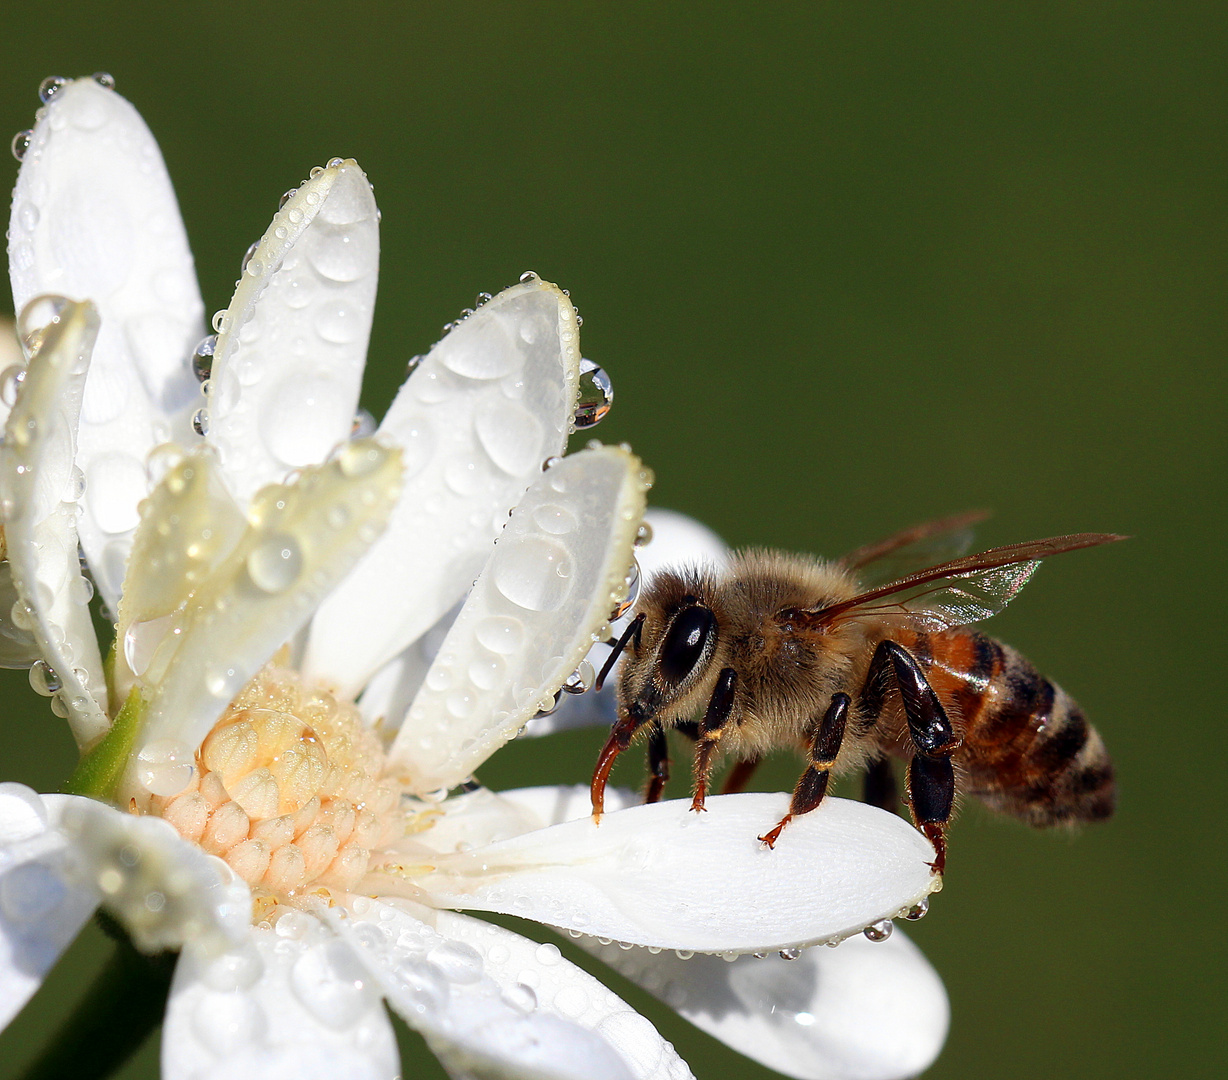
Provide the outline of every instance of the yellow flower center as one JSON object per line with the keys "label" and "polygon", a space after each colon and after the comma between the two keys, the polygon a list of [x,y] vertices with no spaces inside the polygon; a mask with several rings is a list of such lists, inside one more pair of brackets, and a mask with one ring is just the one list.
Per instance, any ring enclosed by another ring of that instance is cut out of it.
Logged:
{"label": "yellow flower center", "polygon": [[226,861],[252,888],[254,922],[266,918],[275,906],[352,891],[395,842],[415,829],[414,817],[400,809],[400,785],[383,775],[384,753],[378,736],[365,725],[356,706],[319,689],[304,686],[294,670],[270,666],[263,670],[232,703],[199,748],[193,782],[175,797],[154,799],[150,810],[164,818],[185,838]]}

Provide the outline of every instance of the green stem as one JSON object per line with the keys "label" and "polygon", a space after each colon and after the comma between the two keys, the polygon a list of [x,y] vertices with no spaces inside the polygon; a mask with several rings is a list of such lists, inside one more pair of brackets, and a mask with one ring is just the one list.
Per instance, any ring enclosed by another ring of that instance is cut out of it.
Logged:
{"label": "green stem", "polygon": [[115,950],[93,985],[65,1023],[21,1076],[21,1080],[61,1080],[69,1076],[77,1080],[103,1080],[121,1067],[160,1024],[165,1010],[176,954],[164,953],[152,957],[139,953],[123,935],[116,937]]}

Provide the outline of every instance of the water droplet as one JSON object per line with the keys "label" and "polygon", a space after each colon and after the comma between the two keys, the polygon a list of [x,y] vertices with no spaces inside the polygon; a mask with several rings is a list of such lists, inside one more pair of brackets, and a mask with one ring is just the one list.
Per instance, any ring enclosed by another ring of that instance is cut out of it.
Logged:
{"label": "water droplet", "polygon": [[801,954],[801,948],[788,948],[780,950],[779,955],[784,960],[790,961],[797,960]]}
{"label": "water droplet", "polygon": [[105,89],[114,90],[116,81],[113,75],[107,72],[95,72],[92,77],[94,81]]}
{"label": "water droplet", "polygon": [[[260,241],[255,241],[249,246],[241,260],[241,274],[247,272],[252,259],[260,245]],[[258,277],[263,267],[258,267],[252,275]]]}
{"label": "water droplet", "polygon": [[546,504],[536,508],[533,512],[533,519],[536,525],[543,531],[558,536],[572,532],[578,527],[579,522],[575,514],[567,507],[557,504]]}
{"label": "water droplet", "polygon": [[297,192],[299,190],[295,187],[294,189],[290,189],[283,193],[279,200],[278,209],[281,210]]}
{"label": "water droplet", "polygon": [[355,415],[351,427],[351,438],[366,438],[374,435],[377,426],[374,418],[370,412],[365,409],[360,408]]}
{"label": "water droplet", "polygon": [[46,661],[41,659],[34,662],[29,671],[29,682],[35,692],[45,697],[50,697],[62,689],[63,683],[59,676]]}
{"label": "water droplet", "polygon": [[11,143],[11,151],[13,156],[17,161],[22,162],[32,142],[33,134],[32,129],[28,129],[17,132],[14,136]]}
{"label": "water droplet", "polygon": [[482,291],[478,293],[475,302],[475,308],[479,308],[489,301],[493,298],[491,293]]}
{"label": "water droplet", "polygon": [[617,601],[611,615],[612,620],[620,617],[633,607],[639,597],[641,579],[638,562],[634,560],[624,582],[625,594],[621,600]]}
{"label": "water droplet", "polygon": [[551,695],[546,696],[539,702],[535,717],[547,717],[553,715],[559,706],[562,696],[562,689]]}
{"label": "water droplet", "polygon": [[83,576],[76,578],[72,586],[72,598],[76,603],[84,605],[90,603],[95,593],[95,588],[93,582],[87,577]]}
{"label": "water droplet", "polygon": [[49,76],[40,83],[38,90],[38,95],[41,102],[45,104],[51,101],[70,80],[61,76]]}
{"label": "water droplet", "polygon": [[342,1030],[353,1025],[367,1008],[366,975],[360,961],[343,941],[335,940],[316,945],[302,954],[291,969],[290,984],[296,997],[319,1021],[337,1030]]}
{"label": "water droplet", "polygon": [[0,374],[0,401],[11,407],[15,404],[19,389],[26,376],[26,369],[20,365],[11,365]]}
{"label": "water droplet", "polygon": [[612,384],[605,370],[586,358],[580,361],[579,394],[574,419],[577,429],[587,429],[599,423],[609,413],[613,400]]}
{"label": "water droplet", "polygon": [[646,522],[642,522],[638,528],[634,541],[635,548],[642,547],[651,543],[653,536],[653,531],[651,525]]}
{"label": "water droplet", "polygon": [[194,755],[190,747],[173,739],[162,739],[147,743],[137,755],[138,781],[154,795],[175,796],[191,781],[194,771]]}
{"label": "water droplet", "polygon": [[460,984],[474,983],[480,980],[483,972],[483,963],[481,955],[471,945],[458,941],[448,941],[430,950],[428,957],[429,961],[436,965],[450,982]]}
{"label": "water droplet", "polygon": [[916,904],[909,908],[904,917],[910,921],[917,921],[923,918],[927,913],[929,909],[929,897],[924,897]]}
{"label": "water droplet", "polygon": [[265,592],[276,593],[286,590],[297,580],[302,570],[303,558],[301,547],[295,538],[287,534],[277,534],[261,542],[248,554],[246,562],[248,573],[253,583]]}
{"label": "water droplet", "polygon": [[374,443],[346,443],[338,453],[338,464],[342,472],[348,477],[355,478],[368,475],[375,471],[387,458],[387,452]]}
{"label": "water droplet", "polygon": [[519,278],[520,283],[525,284],[537,283],[540,279],[537,273],[533,271],[525,271]]}
{"label": "water droplet", "polygon": [[58,322],[70,302],[66,298],[56,295],[44,294],[31,299],[23,308],[17,319],[16,326],[17,334],[28,354],[36,351],[44,333],[49,326]]}
{"label": "water droplet", "polygon": [[419,354],[410,358],[407,364],[406,371],[406,376],[412,375],[426,358],[424,354]]}
{"label": "water droplet", "polygon": [[582,694],[588,691],[595,684],[595,674],[593,666],[588,660],[583,660],[564,684],[563,689],[570,694]]}
{"label": "water droplet", "polygon": [[[676,950],[676,954],[679,959],[684,961],[693,958],[694,952],[690,950]],[[610,942],[606,941],[607,945]]]}
{"label": "water droplet", "polygon": [[864,928],[863,935],[869,940],[873,942],[882,942],[887,940],[892,934],[894,927],[892,920],[888,919],[884,919],[874,923]]}
{"label": "water droplet", "polygon": [[536,1009],[538,1002],[535,991],[524,983],[518,982],[504,991],[502,996],[504,1001],[519,1012],[528,1013]]}
{"label": "water droplet", "polygon": [[327,165],[328,168],[340,168],[344,163],[344,159],[339,157],[334,157],[328,160]]}
{"label": "water droplet", "polygon": [[506,537],[495,549],[493,575],[494,584],[507,599],[521,607],[536,611],[552,611],[561,607],[569,594],[573,569],[571,556],[563,545],[546,537],[529,535],[510,539]]}
{"label": "water droplet", "polygon": [[435,965],[425,960],[416,958],[402,961],[393,971],[402,988],[402,994],[398,996],[398,1005],[407,1000],[407,1004],[419,1014],[437,1013],[446,1003],[450,994],[450,986],[443,972]]}
{"label": "water droplet", "polygon": [[210,334],[201,339],[195,347],[191,360],[192,370],[197,381],[202,383],[210,378],[218,339],[217,334]]}
{"label": "water droplet", "polygon": [[546,458],[543,462],[541,467],[543,472],[547,471],[559,464],[564,459],[557,455]]}
{"label": "water droplet", "polygon": [[192,421],[192,427],[196,434],[202,437],[208,435],[210,419],[208,409],[202,407],[193,414]]}
{"label": "water droplet", "polygon": [[519,620],[506,616],[495,615],[487,617],[477,624],[474,631],[476,638],[481,645],[493,652],[502,655],[509,655],[518,651],[523,643],[524,635],[524,626]]}
{"label": "water droplet", "polygon": [[16,627],[23,630],[32,630],[35,625],[33,611],[23,599],[18,599],[13,603],[10,615],[11,620]]}
{"label": "water droplet", "polygon": [[222,333],[228,322],[228,313],[227,309],[218,309],[211,318],[211,326],[216,333]]}

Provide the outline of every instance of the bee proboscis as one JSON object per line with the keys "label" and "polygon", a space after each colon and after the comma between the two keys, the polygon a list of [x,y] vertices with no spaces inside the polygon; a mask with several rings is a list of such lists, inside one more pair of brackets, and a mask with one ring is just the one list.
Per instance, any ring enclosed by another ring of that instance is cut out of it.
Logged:
{"label": "bee proboscis", "polygon": [[601,673],[604,680],[620,653],[625,655],[616,693],[618,716],[595,768],[591,788],[594,819],[599,818],[611,766],[636,733],[647,727],[649,774],[647,801],[659,800],[668,777],[667,727],[695,737],[693,810],[702,810],[717,753],[735,759],[724,790],[741,791],[761,757],[777,747],[797,747],[809,758],[785,817],[759,839],[773,847],[789,820],[820,805],[832,775],[863,767],[867,801],[891,809],[897,804],[891,758],[907,761],[905,797],[915,825],[935,846],[935,873],[946,867],[946,832],[958,790],[975,795],[992,807],[1038,826],[1106,819],[1114,807],[1114,771],[1102,740],[1074,701],[1013,649],[969,627],[1005,608],[1047,556],[1124,539],[1116,534],[1082,533],[1005,546],[939,563],[873,587],[873,572],[940,551],[961,550],[971,524],[985,515],[973,513],[926,523],[832,561],[756,549],[737,554],[726,571],[688,568],[658,572],[639,599],[637,615],[624,632]]}

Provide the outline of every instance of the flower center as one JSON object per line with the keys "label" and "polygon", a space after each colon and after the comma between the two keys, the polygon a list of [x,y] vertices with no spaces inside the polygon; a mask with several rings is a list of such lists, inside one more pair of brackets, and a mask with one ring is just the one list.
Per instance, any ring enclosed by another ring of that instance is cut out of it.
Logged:
{"label": "flower center", "polygon": [[195,779],[175,797],[154,799],[151,807],[185,838],[226,861],[253,890],[253,921],[262,921],[277,904],[295,904],[355,889],[382,852],[414,828],[411,815],[400,809],[400,785],[383,775],[384,753],[378,736],[365,725],[356,706],[317,688],[303,686],[297,671],[271,666],[264,669],[231,704],[197,751]]}

